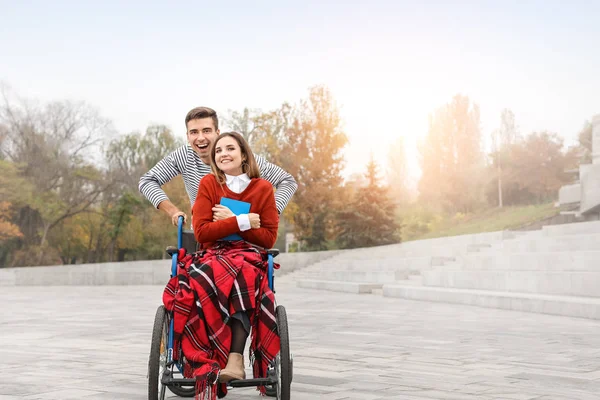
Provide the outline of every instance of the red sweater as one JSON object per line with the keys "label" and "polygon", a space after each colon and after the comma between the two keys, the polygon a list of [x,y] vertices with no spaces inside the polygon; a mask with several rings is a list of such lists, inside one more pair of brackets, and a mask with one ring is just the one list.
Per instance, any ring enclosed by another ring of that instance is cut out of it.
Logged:
{"label": "red sweater", "polygon": [[[225,183],[220,185],[214,175],[210,174],[201,179],[197,197],[192,209],[192,220],[196,240],[201,244],[203,249],[212,247],[216,241],[236,232],[246,241],[265,248],[271,248],[275,243],[277,237],[279,217],[275,202],[273,188],[270,182],[260,178],[254,178],[243,192],[239,194],[232,192]],[[240,232],[237,220],[235,216],[222,220],[213,222],[213,207],[219,204],[222,197],[251,203],[250,212],[260,215],[260,228]]]}

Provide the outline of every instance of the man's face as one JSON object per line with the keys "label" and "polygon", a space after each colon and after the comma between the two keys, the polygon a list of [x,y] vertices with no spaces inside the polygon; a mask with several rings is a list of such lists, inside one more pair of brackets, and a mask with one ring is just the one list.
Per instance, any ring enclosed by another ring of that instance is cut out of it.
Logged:
{"label": "man's face", "polygon": [[219,130],[215,128],[212,118],[208,117],[209,118],[196,119],[190,120],[187,125],[187,138],[188,142],[204,163],[210,164],[210,146],[219,135]]}

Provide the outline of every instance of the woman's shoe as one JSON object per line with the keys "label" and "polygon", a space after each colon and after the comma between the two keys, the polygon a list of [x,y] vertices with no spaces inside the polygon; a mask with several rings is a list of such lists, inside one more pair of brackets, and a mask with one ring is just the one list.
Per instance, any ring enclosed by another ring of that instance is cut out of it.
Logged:
{"label": "woman's shoe", "polygon": [[228,382],[232,380],[240,380],[245,379],[246,376],[245,373],[243,355],[239,353],[230,353],[228,359],[226,367],[222,369],[219,375],[219,382]]}

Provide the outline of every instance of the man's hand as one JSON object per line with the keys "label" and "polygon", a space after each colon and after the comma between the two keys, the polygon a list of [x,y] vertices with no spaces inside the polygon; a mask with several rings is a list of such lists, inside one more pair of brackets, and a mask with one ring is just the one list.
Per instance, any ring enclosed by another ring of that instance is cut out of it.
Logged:
{"label": "man's hand", "polygon": [[185,213],[180,211],[175,211],[171,216],[171,220],[173,225],[178,226],[178,220],[179,216],[183,216],[184,220],[183,222],[185,226],[185,224],[187,220],[187,217]]}
{"label": "man's hand", "polygon": [[235,216],[231,210],[225,206],[221,205],[214,205],[216,206],[212,208],[213,214],[213,222],[229,218]]}
{"label": "man's hand", "polygon": [[260,217],[258,214],[254,213],[249,213],[248,215],[251,226],[252,229],[256,229],[260,228]]}
{"label": "man's hand", "polygon": [[187,217],[185,213],[179,210],[179,208],[173,204],[170,200],[164,200],[158,205],[158,209],[167,215],[168,215],[171,220],[173,225],[178,226],[178,217],[183,215],[184,219],[184,225],[187,220]]}

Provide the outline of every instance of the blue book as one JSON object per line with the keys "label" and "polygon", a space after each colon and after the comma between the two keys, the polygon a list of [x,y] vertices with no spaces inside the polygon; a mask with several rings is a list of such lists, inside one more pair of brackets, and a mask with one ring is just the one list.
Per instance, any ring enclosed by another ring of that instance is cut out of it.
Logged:
{"label": "blue book", "polygon": [[[224,197],[221,197],[220,204],[227,207],[236,215],[247,214],[249,213],[251,204],[247,202],[244,202]],[[243,238],[238,234],[236,233],[219,240],[243,240]]]}

